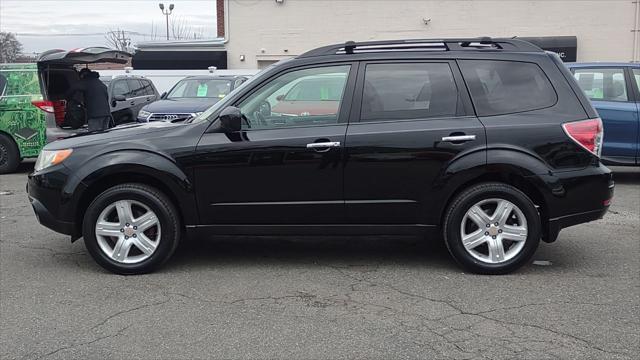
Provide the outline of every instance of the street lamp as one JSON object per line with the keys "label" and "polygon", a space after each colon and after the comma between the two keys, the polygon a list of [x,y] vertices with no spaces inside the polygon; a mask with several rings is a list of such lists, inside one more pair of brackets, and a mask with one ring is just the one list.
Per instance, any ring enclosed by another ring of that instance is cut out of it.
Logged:
{"label": "street lamp", "polygon": [[171,15],[172,11],[174,8],[174,4],[170,4],[168,10],[165,10],[165,7],[163,3],[159,3],[159,7],[162,12],[166,17],[166,39],[169,40],[169,24],[168,26],[169,20],[169,15]]}

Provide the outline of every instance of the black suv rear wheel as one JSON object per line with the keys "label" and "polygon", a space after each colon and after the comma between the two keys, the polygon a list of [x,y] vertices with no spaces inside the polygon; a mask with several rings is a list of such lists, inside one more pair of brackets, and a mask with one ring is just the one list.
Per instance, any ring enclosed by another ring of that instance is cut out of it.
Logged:
{"label": "black suv rear wheel", "polygon": [[117,274],[138,274],[150,272],[168,260],[175,250],[179,241],[180,231],[179,216],[171,201],[160,191],[150,186],[132,183],[115,186],[101,193],[88,207],[83,223],[83,234],[85,245],[93,258],[104,268]]}
{"label": "black suv rear wheel", "polygon": [[470,187],[455,197],[448,208],[444,223],[444,235],[447,248],[456,261],[472,272],[484,274],[504,274],[515,270],[527,263],[537,249],[540,238],[540,217],[534,204],[528,196],[516,188],[502,183],[484,183]]}

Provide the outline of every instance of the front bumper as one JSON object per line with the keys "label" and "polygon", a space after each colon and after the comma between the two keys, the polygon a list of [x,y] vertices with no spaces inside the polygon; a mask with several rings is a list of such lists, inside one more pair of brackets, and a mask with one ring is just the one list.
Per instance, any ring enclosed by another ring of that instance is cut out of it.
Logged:
{"label": "front bumper", "polygon": [[49,169],[29,174],[26,188],[31,205],[39,222],[46,227],[57,232],[68,235],[77,236],[79,231],[75,221],[76,213],[77,197],[86,187],[69,174],[69,170],[64,165],[56,165]]}
{"label": "front bumper", "polygon": [[75,224],[71,222],[62,221],[55,218],[47,208],[39,201],[33,197],[29,196],[29,200],[37,218],[40,223],[44,226],[52,230],[63,234],[70,235],[74,234],[75,230]]}

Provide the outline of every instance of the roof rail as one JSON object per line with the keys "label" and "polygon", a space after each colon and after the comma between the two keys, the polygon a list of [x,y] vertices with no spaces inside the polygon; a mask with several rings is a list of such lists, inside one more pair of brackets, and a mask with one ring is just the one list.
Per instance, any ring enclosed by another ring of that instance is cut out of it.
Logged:
{"label": "roof rail", "polygon": [[395,40],[390,40],[359,42],[349,41],[342,44],[338,44],[330,45],[314,49],[300,55],[300,58],[329,55],[374,52],[403,51],[449,51],[472,50],[501,50],[519,52],[542,52],[543,50],[536,46],[526,41],[515,38],[499,38],[493,39],[489,37],[480,37],[478,38],[423,39]]}

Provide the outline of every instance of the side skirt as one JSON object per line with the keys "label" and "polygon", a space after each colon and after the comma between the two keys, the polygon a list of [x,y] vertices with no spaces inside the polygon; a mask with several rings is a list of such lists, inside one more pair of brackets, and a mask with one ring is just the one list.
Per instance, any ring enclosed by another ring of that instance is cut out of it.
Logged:
{"label": "side skirt", "polygon": [[347,225],[343,224],[327,225],[315,225],[190,225],[186,227],[188,236],[201,237],[211,235],[427,235],[438,231],[439,227],[434,225],[413,224],[407,225],[381,225],[377,224]]}

